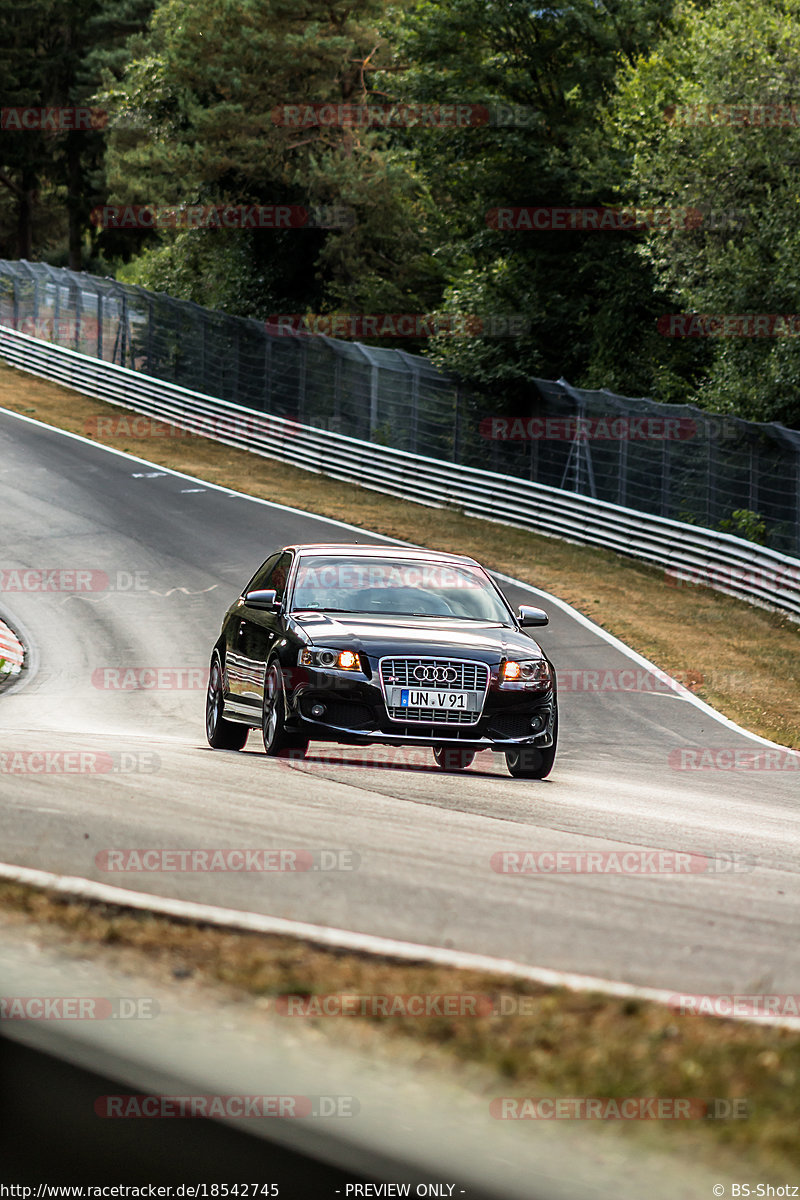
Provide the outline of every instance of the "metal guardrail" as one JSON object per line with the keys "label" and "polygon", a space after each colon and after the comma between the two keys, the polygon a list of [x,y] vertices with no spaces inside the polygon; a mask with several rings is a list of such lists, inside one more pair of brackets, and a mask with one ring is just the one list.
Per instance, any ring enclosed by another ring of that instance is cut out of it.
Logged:
{"label": "metal guardrail", "polygon": [[531,376],[491,391],[436,367],[430,358],[398,348],[298,331],[292,320],[239,317],[127,283],[36,262],[0,260],[0,325],[206,396],[410,453],[542,484],[663,518],[750,538],[760,529],[759,541],[782,554],[800,557],[800,430],[643,397],[628,397]]}
{"label": "metal guardrail", "polygon": [[307,426],[193,392],[122,367],[75,352],[0,326],[0,356],[12,365],[84,393],[223,442],[408,500],[454,507],[468,514],[612,550],[663,568],[676,583],[695,583],[790,613],[800,620],[800,560],[730,535],[660,517],[533,482],[410,453]]}

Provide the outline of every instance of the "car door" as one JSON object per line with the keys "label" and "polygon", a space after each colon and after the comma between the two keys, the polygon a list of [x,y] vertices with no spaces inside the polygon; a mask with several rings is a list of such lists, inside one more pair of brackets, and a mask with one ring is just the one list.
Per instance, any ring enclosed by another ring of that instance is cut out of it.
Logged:
{"label": "car door", "polygon": [[[242,604],[236,615],[233,631],[233,644],[229,655],[235,662],[235,678],[228,674],[231,699],[240,712],[252,715],[254,720],[260,720],[262,710],[266,664],[274,642],[283,630],[284,616],[282,611],[270,611],[254,608],[247,604],[246,593]],[[248,585],[247,591],[275,589],[277,602],[283,604],[289,574],[294,555],[287,551],[269,559]]]}

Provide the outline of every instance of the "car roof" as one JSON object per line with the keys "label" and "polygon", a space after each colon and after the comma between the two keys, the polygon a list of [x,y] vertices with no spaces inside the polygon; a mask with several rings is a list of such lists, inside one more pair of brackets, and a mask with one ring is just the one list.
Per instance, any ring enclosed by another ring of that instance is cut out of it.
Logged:
{"label": "car roof", "polygon": [[398,546],[387,547],[355,542],[353,543],[320,543],[296,544],[283,547],[284,551],[293,551],[303,557],[326,554],[355,556],[360,555],[373,557],[394,558],[400,557],[418,559],[422,561],[442,561],[480,566],[476,559],[466,556],[414,547]]}

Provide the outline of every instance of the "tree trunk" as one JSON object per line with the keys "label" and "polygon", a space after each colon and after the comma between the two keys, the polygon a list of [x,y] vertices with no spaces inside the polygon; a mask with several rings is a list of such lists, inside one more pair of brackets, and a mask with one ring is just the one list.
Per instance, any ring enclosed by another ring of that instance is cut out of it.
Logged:
{"label": "tree trunk", "polygon": [[71,270],[80,272],[82,265],[82,222],[81,218],[82,198],[82,176],[79,140],[84,134],[72,130],[67,136],[66,154],[67,158],[67,177],[68,183],[67,204],[69,228],[69,252],[68,265]]}
{"label": "tree trunk", "polygon": [[24,170],[22,176],[21,185],[17,193],[17,249],[19,258],[30,261],[33,254],[33,215],[36,192],[35,187],[35,180],[30,171]]}

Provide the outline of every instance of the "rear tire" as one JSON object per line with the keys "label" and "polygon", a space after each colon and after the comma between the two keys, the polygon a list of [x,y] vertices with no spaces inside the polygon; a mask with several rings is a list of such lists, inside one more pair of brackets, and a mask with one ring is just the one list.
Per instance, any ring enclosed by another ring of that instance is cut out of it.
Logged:
{"label": "rear tire", "polygon": [[265,751],[268,756],[301,759],[305,757],[310,739],[301,735],[288,733],[285,728],[285,699],[282,674],[278,662],[274,660],[267,669],[264,687],[264,701],[262,719],[262,729]]}
{"label": "rear tire", "polygon": [[550,747],[543,749],[539,749],[531,747],[521,747],[505,752],[507,769],[514,778],[543,779],[549,775],[553,768],[557,750],[558,732],[558,716],[556,712],[553,723],[553,741]]}
{"label": "rear tire", "polygon": [[245,745],[249,732],[249,727],[226,720],[222,715],[224,691],[222,669],[219,657],[216,652],[211,660],[206,706],[206,733],[209,744],[215,749],[241,750]]}
{"label": "rear tire", "polygon": [[476,752],[456,747],[440,746],[433,749],[434,758],[438,767],[444,771],[455,771],[467,769],[474,760]]}

